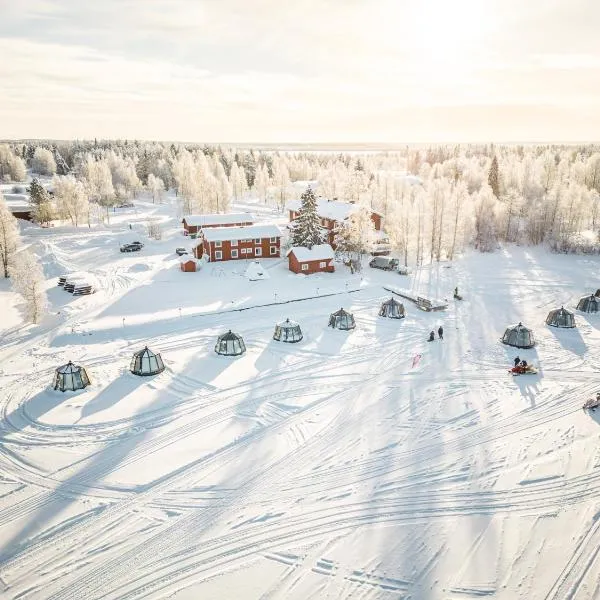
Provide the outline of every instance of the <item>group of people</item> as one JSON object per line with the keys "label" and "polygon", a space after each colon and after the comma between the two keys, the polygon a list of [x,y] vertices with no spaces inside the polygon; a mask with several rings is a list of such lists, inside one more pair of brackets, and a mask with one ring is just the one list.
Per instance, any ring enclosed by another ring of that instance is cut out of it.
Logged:
{"label": "group of people", "polygon": [[526,360],[522,360],[517,356],[514,360],[514,366],[513,370],[515,371],[519,371],[521,372],[527,370],[528,366],[528,364]]}
{"label": "group of people", "polygon": [[[439,339],[443,340],[443,328],[440,324],[440,326],[437,331]],[[434,341],[435,339],[435,332],[436,331],[432,330],[429,335],[429,337],[428,341]]]}

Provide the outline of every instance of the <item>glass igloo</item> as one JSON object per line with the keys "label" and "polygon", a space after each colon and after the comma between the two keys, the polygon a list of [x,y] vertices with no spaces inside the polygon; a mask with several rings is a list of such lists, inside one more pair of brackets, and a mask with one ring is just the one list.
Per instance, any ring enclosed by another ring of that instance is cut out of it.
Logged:
{"label": "glass igloo", "polygon": [[330,327],[335,328],[342,330],[350,330],[355,328],[355,321],[353,315],[342,308],[339,311],[335,312],[330,315],[329,324]]}
{"label": "glass igloo", "polygon": [[137,352],[133,355],[130,366],[130,370],[133,374],[141,376],[148,376],[158,374],[164,371],[165,367],[160,354],[156,354],[149,350],[147,346],[144,349]]}
{"label": "glass igloo", "polygon": [[61,392],[83,389],[91,384],[85,369],[81,366],[75,365],[70,361],[65,365],[58,367],[55,372],[53,384],[53,389],[63,391]]}
{"label": "glass igloo", "polygon": [[574,314],[563,307],[550,311],[546,319],[546,324],[554,327],[563,328],[572,328],[576,327]]}
{"label": "glass igloo", "polygon": [[587,313],[595,313],[600,311],[600,299],[594,295],[589,295],[591,296],[586,296],[580,299],[577,305],[577,310]]}
{"label": "glass igloo", "polygon": [[379,313],[380,316],[396,319],[400,319],[405,317],[405,310],[403,304],[399,302],[393,298],[390,299],[382,303]]}
{"label": "glass igloo", "polygon": [[532,331],[520,323],[517,325],[507,328],[503,336],[502,341],[505,344],[519,348],[532,348],[535,344],[535,339]]}
{"label": "glass igloo", "polygon": [[303,339],[303,335],[300,326],[297,322],[291,321],[289,318],[284,321],[277,324],[273,335],[273,339],[279,341],[291,343],[299,342]]}
{"label": "glass igloo", "polygon": [[228,332],[219,336],[215,348],[215,352],[218,354],[228,356],[235,356],[243,354],[246,350],[246,347],[242,337],[229,330]]}

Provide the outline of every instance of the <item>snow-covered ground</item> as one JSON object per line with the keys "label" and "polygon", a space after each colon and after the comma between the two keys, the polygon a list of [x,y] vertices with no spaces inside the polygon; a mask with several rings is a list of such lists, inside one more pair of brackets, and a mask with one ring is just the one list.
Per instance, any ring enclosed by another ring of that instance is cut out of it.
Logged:
{"label": "snow-covered ground", "polygon": [[[45,322],[36,328],[19,323],[18,303],[5,284],[0,289],[0,411],[0,597],[15,599],[298,599],[324,598],[462,600],[470,598],[583,600],[600,597],[600,419],[580,407],[599,387],[597,357],[600,350],[600,317],[577,314],[577,330],[555,330],[543,324],[548,311],[563,305],[571,310],[579,297],[599,287],[600,259],[548,254],[536,248],[508,247],[492,255],[472,254],[454,262],[422,268],[409,277],[367,268],[361,277],[346,271],[307,277],[290,274],[283,259],[263,260],[271,278],[250,282],[244,277],[247,261],[206,266],[198,273],[181,273],[174,247],[186,244],[171,206],[138,202],[136,210],[119,210],[105,229],[25,227],[25,241],[42,256],[52,308]],[[405,288],[430,297],[450,299],[448,311],[426,314],[406,301],[407,319],[396,321],[378,317],[379,306],[389,295],[382,286]],[[541,368],[538,375],[512,378],[506,371],[517,352],[498,342],[506,326],[520,321],[534,329],[539,345],[518,355]],[[83,392],[63,394],[50,389],[54,368],[70,360],[86,366],[93,384]],[[67,270],[93,273],[102,289],[93,296],[74,298],[56,286],[56,277]],[[162,354],[167,369],[157,377],[139,378],[128,372],[131,355],[145,345]],[[230,328],[244,337],[248,352],[234,359],[213,353],[217,336]],[[288,317],[301,323],[305,339],[296,345],[271,340],[275,323]],[[358,326],[352,333],[327,328],[329,314],[342,306],[353,312]],[[151,218],[161,221],[165,235],[160,242],[145,239],[142,224]],[[147,243],[141,252],[121,255],[118,244],[138,239]],[[443,324],[445,340],[426,343],[428,332]],[[249,202],[235,209],[251,210],[267,221],[275,217]],[[455,285],[464,296],[462,303],[451,300]]]}

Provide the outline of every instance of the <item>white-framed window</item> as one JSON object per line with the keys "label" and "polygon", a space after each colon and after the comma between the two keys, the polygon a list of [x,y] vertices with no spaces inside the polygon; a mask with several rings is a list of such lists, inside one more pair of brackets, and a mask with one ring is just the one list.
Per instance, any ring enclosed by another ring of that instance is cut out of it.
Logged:
{"label": "white-framed window", "polygon": [[319,265],[320,268],[324,268],[328,265],[327,264],[324,260],[323,262],[320,262]]}
{"label": "white-framed window", "polygon": [[238,250],[236,249],[232,249],[231,252],[231,258],[233,259],[237,259],[238,257]]}
{"label": "white-framed window", "polygon": [[258,247],[256,248],[255,249],[255,255],[258,256],[262,256],[262,248]]}
{"label": "white-framed window", "polygon": [[277,247],[271,246],[270,249],[270,255],[276,255],[277,253]]}
{"label": "white-framed window", "polygon": [[309,269],[309,265],[305,263],[301,265],[301,270],[303,271],[307,271]]}
{"label": "white-framed window", "polygon": [[253,241],[257,244],[260,244],[261,243],[261,239],[259,238],[257,238]]}
{"label": "white-framed window", "polygon": [[231,240],[230,242],[231,246],[237,246],[238,244],[238,240]]}
{"label": "white-framed window", "polygon": [[215,251],[215,260],[222,260],[222,251]]}
{"label": "white-framed window", "polygon": [[244,255],[248,253],[248,249],[244,248],[243,247],[240,251],[241,254]]}
{"label": "white-framed window", "polygon": [[217,248],[221,248],[222,246],[222,241],[215,241],[215,247]]}
{"label": "white-framed window", "polygon": [[271,237],[270,239],[270,243],[277,243],[278,238],[276,237]]}

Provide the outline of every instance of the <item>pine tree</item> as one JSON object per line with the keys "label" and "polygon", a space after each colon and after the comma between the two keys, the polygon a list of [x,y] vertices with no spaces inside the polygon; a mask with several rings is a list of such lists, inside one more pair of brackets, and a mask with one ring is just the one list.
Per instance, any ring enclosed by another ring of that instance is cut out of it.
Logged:
{"label": "pine tree", "polygon": [[309,186],[306,191],[301,195],[301,206],[299,210],[299,215],[296,220],[292,236],[292,245],[310,248],[314,245],[322,244],[323,236],[320,220],[317,209],[317,200],[312,189]]}
{"label": "pine tree", "polygon": [[9,268],[11,264],[19,243],[19,230],[17,221],[8,208],[1,193],[0,194],[0,262],[3,269],[3,273],[5,278],[9,277]]}
{"label": "pine tree", "polygon": [[496,156],[494,154],[490,167],[488,174],[488,183],[495,197],[498,199],[500,198],[500,177],[498,163]]}
{"label": "pine tree", "polygon": [[34,205],[38,206],[49,201],[49,197],[48,193],[44,187],[40,184],[38,178],[33,178],[28,191],[30,195],[30,200]]}

